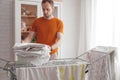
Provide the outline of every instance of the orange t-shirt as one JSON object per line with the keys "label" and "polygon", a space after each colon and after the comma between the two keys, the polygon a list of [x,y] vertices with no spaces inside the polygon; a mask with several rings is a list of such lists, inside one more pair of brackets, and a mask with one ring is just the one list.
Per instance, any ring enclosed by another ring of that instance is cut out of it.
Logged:
{"label": "orange t-shirt", "polygon": [[[55,17],[49,20],[48,20],[43,17],[41,17],[37,19],[33,22],[32,27],[32,32],[33,30],[36,34],[36,41],[37,43],[46,44],[50,46],[52,46],[57,40],[57,32],[59,32],[63,33],[63,25],[62,21]],[[52,50],[50,54],[54,54],[54,53],[58,52],[58,48],[57,48],[53,50]]]}

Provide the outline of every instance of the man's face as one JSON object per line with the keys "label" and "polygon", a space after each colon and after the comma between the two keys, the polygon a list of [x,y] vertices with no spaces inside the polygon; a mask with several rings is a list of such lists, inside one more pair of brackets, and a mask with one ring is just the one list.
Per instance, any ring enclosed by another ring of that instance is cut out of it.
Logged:
{"label": "man's face", "polygon": [[48,3],[48,2],[44,3],[42,5],[43,14],[45,18],[50,18],[52,14],[53,10],[53,6]]}

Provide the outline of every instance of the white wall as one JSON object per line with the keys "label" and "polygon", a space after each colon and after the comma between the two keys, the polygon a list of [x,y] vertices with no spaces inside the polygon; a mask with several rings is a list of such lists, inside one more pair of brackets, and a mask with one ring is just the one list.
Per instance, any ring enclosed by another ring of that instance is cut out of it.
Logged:
{"label": "white wall", "polygon": [[14,25],[13,27],[13,20],[12,22],[13,18],[12,14],[13,15],[12,3],[13,5],[12,0],[4,0],[6,1],[2,0],[0,2],[0,57],[5,58],[9,60],[10,58],[11,60],[13,55],[11,54],[12,52],[12,48],[14,40],[13,37],[13,33],[14,29],[13,31],[14,27],[13,29]]}
{"label": "white wall", "polygon": [[[12,17],[13,13],[12,4],[13,6],[12,0],[0,0],[0,58],[3,58],[9,60],[13,60],[12,46],[13,46],[14,39],[12,38],[14,37],[13,34],[14,36],[13,31],[14,27],[13,24],[13,20],[12,22],[13,16]],[[7,80],[7,77],[5,76],[7,76],[5,71],[1,71],[0,69],[0,80]],[[4,66],[0,61],[0,67],[3,66]]]}
{"label": "white wall", "polygon": [[[62,58],[65,57],[75,57],[77,53],[78,49],[77,50],[78,44],[77,46],[78,40],[78,36],[79,20],[79,10],[80,12],[79,4],[80,0],[63,0],[63,11],[62,13],[65,30],[64,33],[64,38],[62,46],[62,52],[61,56]],[[13,18],[14,20],[13,10],[14,6],[13,8],[13,1],[15,0],[0,0],[0,58],[5,58],[3,59],[11,60],[11,62],[14,58],[13,52],[12,48],[14,44],[14,26],[13,22],[14,24]],[[0,71],[0,78],[3,78],[3,80],[7,80],[5,78],[4,72]]]}

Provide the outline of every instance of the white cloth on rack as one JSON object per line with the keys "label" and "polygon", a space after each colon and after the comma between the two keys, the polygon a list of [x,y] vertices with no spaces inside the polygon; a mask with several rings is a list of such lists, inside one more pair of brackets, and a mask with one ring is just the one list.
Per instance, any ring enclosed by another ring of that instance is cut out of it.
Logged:
{"label": "white cloth on rack", "polygon": [[49,67],[51,66],[41,67],[33,67],[19,68],[16,69],[17,80],[85,80],[84,73],[85,75],[84,71],[85,73],[85,66],[84,64],[80,64],[78,65],[67,65],[55,66]]}
{"label": "white cloth on rack", "polygon": [[31,67],[28,67],[24,68],[17,68],[16,70],[17,80],[59,80],[59,76],[57,67],[37,67],[31,68],[33,67],[29,68]]}
{"label": "white cloth on rack", "polygon": [[84,64],[80,64],[78,65],[65,66],[61,66],[59,67],[60,73],[60,80],[85,80],[85,65]]}
{"label": "white cloth on rack", "polygon": [[31,64],[37,66],[42,65],[44,63],[48,62],[48,61],[50,57],[49,52],[50,54],[50,50],[47,45],[43,44],[33,43],[16,43],[13,48],[14,48],[14,51],[17,56],[17,63],[20,64],[28,64],[26,65]]}
{"label": "white cloth on rack", "polygon": [[113,47],[107,47],[99,46],[87,52],[87,56],[89,61],[90,61],[91,65],[89,67],[88,79],[91,80],[115,80],[115,76],[114,72],[115,74],[114,62],[115,48]]}

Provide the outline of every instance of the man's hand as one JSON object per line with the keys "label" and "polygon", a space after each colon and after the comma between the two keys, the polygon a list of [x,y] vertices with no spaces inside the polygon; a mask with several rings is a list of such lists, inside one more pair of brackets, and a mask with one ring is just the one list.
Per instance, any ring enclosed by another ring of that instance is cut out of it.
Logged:
{"label": "man's hand", "polygon": [[58,55],[57,57],[57,53],[52,54],[50,56],[50,60],[57,59]]}

